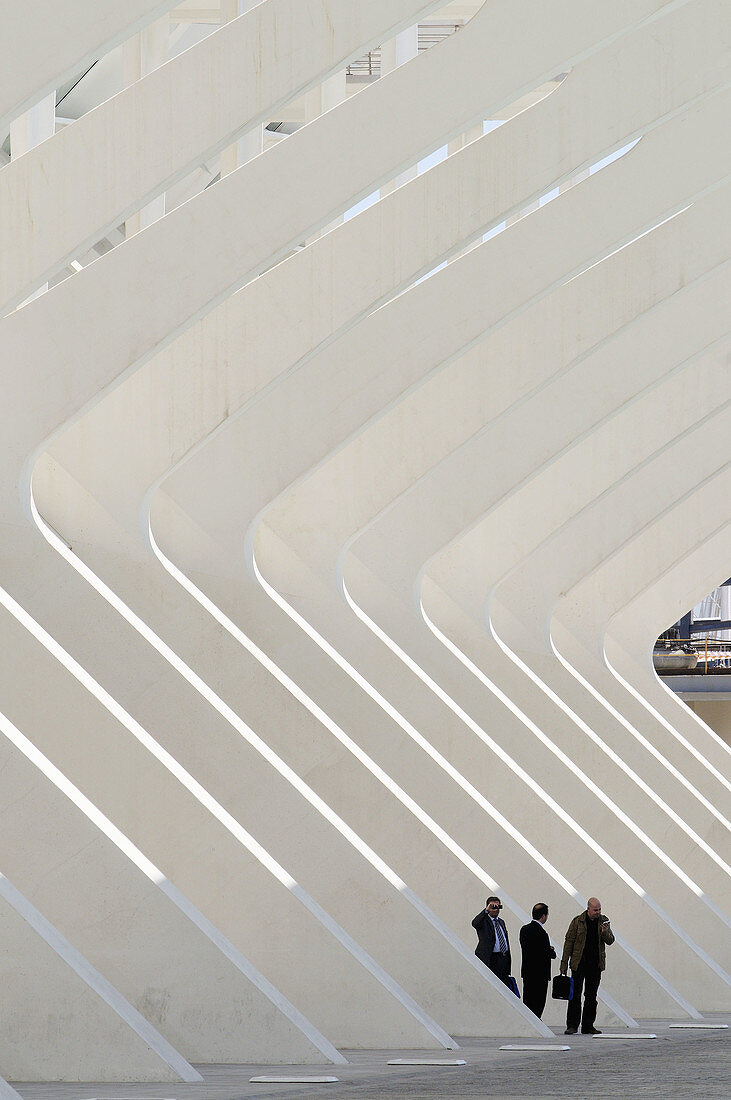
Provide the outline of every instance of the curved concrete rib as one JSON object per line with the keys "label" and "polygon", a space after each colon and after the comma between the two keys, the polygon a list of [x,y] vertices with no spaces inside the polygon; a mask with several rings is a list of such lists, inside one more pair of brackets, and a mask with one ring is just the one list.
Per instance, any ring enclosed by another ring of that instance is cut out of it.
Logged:
{"label": "curved concrete rib", "polygon": [[[130,498],[124,521],[132,528],[140,493],[163,476],[171,462],[194,447],[227,416],[362,318],[461,246],[494,226],[501,218],[536,198],[547,187],[558,185],[607,149],[604,139],[597,139],[593,124],[579,126],[587,97],[601,109],[614,85],[618,65],[622,66],[611,121],[611,144],[621,144],[636,136],[638,124],[645,127],[673,112],[684,99],[701,95],[706,82],[684,86],[680,98],[662,96],[638,110],[634,74],[651,71],[648,53],[654,45],[656,66],[665,74],[668,49],[676,39],[689,44],[689,53],[675,52],[678,74],[699,69],[692,63],[695,53],[705,47],[707,35],[693,36],[693,21],[676,23],[682,12],[637,36],[637,51],[633,41],[613,44],[575,69],[557,92],[494,133],[485,136],[436,167],[252,283],[156,357],[150,368],[161,381],[162,397],[149,408],[149,386],[142,375],[107,397],[97,416],[85,417],[85,432],[94,433],[87,450],[95,453],[84,482],[120,514],[122,493]],[[219,394],[204,405],[198,400],[199,388],[220,354],[231,365]],[[53,454],[71,470],[80,469],[78,434],[71,430],[54,447]],[[308,319],[307,327],[272,326],[261,319],[284,310],[285,304]],[[308,301],[313,288],[327,287],[331,297],[326,314]],[[169,401],[190,410],[175,420],[173,439],[159,427],[169,421]],[[556,133],[567,130],[572,134],[571,149],[557,153]],[[126,462],[125,478],[110,484],[119,454]],[[511,149],[523,150],[523,164],[511,162]],[[432,231],[426,239],[418,229],[428,217]],[[130,417],[137,426],[139,415],[147,418],[129,438]],[[352,254],[359,255],[357,278],[352,270]],[[459,204],[449,202],[455,191],[464,197]],[[435,223],[429,212],[434,207],[441,212]]]}
{"label": "curved concrete rib", "polygon": [[[258,420],[261,420],[262,416],[262,407],[261,405],[257,407],[256,415]],[[257,484],[257,478],[252,478],[252,484]],[[262,469],[261,476],[263,476],[264,472]],[[267,433],[265,431],[264,435]],[[333,360],[334,362],[337,360]]]}
{"label": "curved concrete rib", "polygon": [[[391,545],[392,547],[392,542],[390,543]],[[392,591],[391,589],[391,593],[392,595]],[[292,585],[288,586],[291,587],[291,586]],[[291,519],[291,516],[290,517]]]}
{"label": "curved concrete rib", "polygon": [[[313,743],[318,725],[296,710],[284,721],[280,686],[262,673],[259,684],[252,681],[244,652],[231,645],[240,699],[225,695],[235,712],[220,699],[215,701],[223,721],[206,718],[204,706],[187,697],[184,709],[193,713],[183,724],[193,731],[202,720],[206,725],[208,750],[196,769],[212,791],[220,791],[241,821],[250,819],[258,837],[273,840],[279,852],[286,849],[298,869],[298,877],[395,973],[403,972],[403,981],[431,999],[435,1015],[449,1013],[467,1026],[467,1017],[482,1005],[490,1027],[505,1026],[510,1017],[492,1003],[494,997],[482,967],[465,948],[449,958],[457,943],[414,894],[373,851],[369,853],[353,829],[351,805],[365,785],[355,776],[342,812],[351,824],[344,827],[322,799],[330,793],[317,774],[327,779],[332,753],[320,731],[321,749]],[[316,960],[322,955],[322,946],[303,941],[300,954],[312,959],[317,971],[309,976],[309,996],[328,998],[342,1019],[340,1028],[350,1028],[350,1041],[359,1041],[375,1027],[381,1042],[397,1042],[391,1013],[381,1010],[389,1031],[380,1030],[385,1023],[362,1016],[359,1008],[351,1009],[335,988],[328,994],[329,975]],[[212,635],[213,620],[196,622],[177,589],[176,620],[185,632],[175,638],[175,622],[162,622],[189,660],[187,649],[200,650],[220,666],[226,641]],[[246,915],[237,914],[237,935],[252,936],[255,957],[266,956],[265,968],[284,984],[301,981],[297,972],[287,979],[285,971],[292,963],[280,954],[279,939],[267,942]],[[143,569],[106,557],[104,564],[130,603],[146,593],[140,581],[164,591],[166,604],[176,596],[176,584],[163,585],[157,577],[145,577]],[[197,887],[209,895],[204,903],[209,910],[218,904],[200,878],[200,869],[185,866],[185,853],[173,851],[168,857],[176,861],[177,877],[193,875],[192,891]],[[148,683],[143,694],[135,684],[134,707],[167,705],[167,696],[151,701],[154,673],[148,672]],[[267,733],[267,745],[237,717],[240,712],[250,718],[252,694],[258,703],[257,730]],[[291,925],[289,910],[281,910],[277,921],[288,921],[288,939],[302,938],[296,922]],[[297,776],[297,772],[313,777],[321,794],[315,795]],[[171,726],[171,736],[179,736],[180,714],[174,724],[160,712],[159,723]],[[290,762],[290,768],[277,761],[273,750],[283,751]],[[205,669],[211,687],[221,692],[215,673]],[[534,1024],[517,1022],[526,1035],[536,1030]],[[327,836],[329,822],[343,835]],[[293,742],[290,728],[295,722],[299,737]],[[506,1004],[516,1004],[514,997],[505,991]],[[470,989],[469,1003],[465,1004],[464,989]],[[339,867],[339,875],[333,879],[331,867]],[[393,885],[397,886],[402,899],[393,895]],[[313,1007],[310,1013],[316,1016],[323,1007]],[[191,751],[181,742],[181,750],[189,756]],[[378,799],[367,804],[371,814]],[[166,843],[164,837],[156,837],[157,845]],[[281,779],[271,767],[272,763],[282,774]],[[473,1028],[487,1026],[473,1020]],[[288,796],[286,785],[289,781],[293,788]],[[423,1035],[419,1045],[429,1045]],[[158,629],[155,615],[150,624]]]}
{"label": "curved concrete rib", "polygon": [[728,791],[731,787],[727,777],[730,748],[658,679],[649,656],[655,639],[664,627],[653,630],[654,624],[663,623],[677,605],[676,619],[699,600],[699,592],[708,593],[719,581],[719,562],[723,561],[727,545],[727,531],[706,541],[678,566],[667,571],[656,584],[651,585],[624,610],[616,611],[605,628],[604,648],[614,691],[621,691],[622,706],[639,725],[651,721],[658,724],[663,736],[668,736],[708,766]]}
{"label": "curved concrete rib", "polygon": [[3,38],[0,47],[0,140],[4,138],[11,121],[36,102],[82,70],[103,53],[108,51],[161,14],[175,6],[175,0],[63,0],[50,5],[42,0],[27,0],[20,6],[5,5],[3,13]]}
{"label": "curved concrete rib", "polygon": [[[633,727],[597,704],[590,713],[575,681],[555,686],[549,701],[537,699],[530,714],[560,744],[563,729],[564,747],[569,754],[580,729],[589,740],[583,740],[581,768],[594,771],[595,776],[615,777],[615,793],[624,788],[626,803],[638,823],[655,821],[658,828],[665,814],[679,815],[678,860],[689,839],[700,842],[699,834],[710,842],[716,853],[699,854],[696,871],[718,897],[725,893],[725,878],[719,869],[726,842],[718,835],[719,813],[709,802],[703,774],[693,776],[695,787],[678,768],[677,754],[659,752],[644,725]],[[488,518],[428,566],[427,577],[443,591],[448,592],[453,605],[472,620],[470,628],[461,629],[460,640],[444,618],[439,619],[428,596],[421,594],[426,606],[458,646],[479,664],[482,647],[482,613],[487,589],[497,584],[517,553],[528,555],[536,543],[550,536],[558,504],[571,506],[575,500],[584,502],[592,478],[604,476],[602,467],[624,469],[629,456],[637,451],[636,444],[629,448],[623,439],[621,459],[616,459],[618,432],[609,424],[593,435],[587,460],[581,463],[570,451],[560,459],[554,480],[560,487],[547,496],[545,483],[539,477],[498,508],[495,519]],[[669,399],[683,399],[686,390],[714,377],[720,359],[717,355],[700,362],[701,372],[691,364],[666,390]],[[635,431],[650,451],[658,432],[643,427],[651,415],[654,399],[651,392],[624,416],[630,439]],[[497,522],[511,532],[509,557],[496,545],[493,527]],[[554,706],[557,694],[570,722],[556,725]],[[506,666],[501,675],[489,673],[503,685],[521,680]],[[536,650],[545,634],[534,625],[530,634],[530,646]],[[618,347],[618,357],[639,364],[646,356],[640,351],[636,358]],[[672,837],[673,829],[667,822],[657,835]],[[525,650],[528,637],[526,633],[518,649]],[[661,338],[653,346],[655,350],[663,344]],[[702,284],[699,292],[704,293],[709,284]],[[643,795],[637,787],[648,786]],[[535,669],[531,658],[523,657]],[[646,796],[655,804],[647,805]]]}
{"label": "curved concrete rib", "polygon": [[[533,461],[539,465],[572,445],[577,434],[584,436],[593,420],[595,440],[606,439],[611,449],[618,430],[608,424],[600,434],[595,410],[610,408],[609,399],[640,400],[624,419],[638,428],[653,407],[654,391],[675,362],[676,380],[667,386],[669,402],[683,399],[686,390],[713,379],[718,367],[715,357],[697,364],[685,362],[686,354],[702,339],[712,340],[725,328],[722,305],[729,292],[728,271],[723,268],[718,275],[682,292],[595,354],[583,358],[549,390],[543,389],[509,418],[504,418],[455,456],[451,464],[413,491],[405,504],[388,517],[385,538],[375,533],[371,544],[390,548],[390,558],[404,556],[396,548],[399,528],[414,533],[408,546],[414,571],[422,533],[430,522],[435,529],[443,516],[458,524],[456,504],[447,509],[446,499],[455,495],[455,486],[467,484],[472,470],[489,468],[492,454],[505,455],[505,470],[494,475],[470,497],[493,508],[505,486],[519,485]],[[309,561],[322,557],[334,564],[338,534],[352,519],[354,503],[338,506],[339,524],[316,522],[305,551]],[[686,792],[668,783],[662,771],[646,772],[653,763],[629,743],[621,747],[644,778],[663,791],[673,805]],[[319,515],[318,498],[324,499],[325,476],[297,492],[298,514]],[[379,457],[373,465],[375,482],[384,485],[395,454],[384,431],[375,450]],[[702,804],[686,797],[684,812],[694,827],[706,830],[716,825]],[[487,571],[482,563],[488,557],[490,542],[475,552],[469,578],[477,586]],[[335,484],[352,485],[353,477],[345,459],[329,473]],[[550,370],[552,348],[546,331],[541,328],[542,370]],[[646,807],[661,836],[668,828],[668,820],[652,806]],[[674,422],[680,427],[701,413],[693,402]],[[642,798],[633,779],[626,787],[626,797],[636,813],[635,798]],[[596,752],[597,775],[610,766],[610,753]],[[536,437],[535,424],[542,422],[552,423],[551,438]],[[397,447],[403,446],[404,430],[402,425],[389,429]],[[687,337],[670,336],[674,324],[687,326]],[[430,511],[426,502],[431,492],[444,505]],[[480,412],[472,395],[471,419],[476,423]],[[713,882],[719,868],[712,861],[706,869]],[[563,461],[564,475],[578,459],[574,457]],[[494,405],[500,403],[495,385],[489,391]],[[532,519],[531,530],[541,531],[538,521]],[[402,573],[398,572],[408,586],[409,569]],[[611,458],[611,450],[601,452],[605,462]],[[544,720],[551,724],[552,703]],[[413,409],[404,423],[414,423]],[[409,475],[413,475],[415,459],[411,457]],[[536,505],[532,499],[530,515],[534,518]],[[410,442],[407,450],[413,456],[415,444]],[[653,440],[652,432],[646,433],[648,446]],[[480,608],[484,599],[475,599],[474,606]],[[667,358],[658,355],[663,346],[667,351]],[[651,369],[646,363],[658,353]],[[451,394],[457,392],[452,378]],[[448,400],[445,390],[438,397]],[[465,386],[464,393],[476,393]]]}
{"label": "curved concrete rib", "polygon": [[[556,604],[551,628],[553,641],[558,651],[570,664],[569,671],[602,686],[605,697],[615,705],[636,710],[628,702],[628,696],[608,670],[602,659],[608,623],[622,606],[632,607],[637,632],[642,637],[647,629],[647,618],[643,619],[641,629],[634,603],[647,589],[658,602],[657,584],[648,567],[647,553],[654,554],[653,563],[659,564],[668,551],[666,546],[655,549],[648,537],[639,543],[643,556],[638,560],[631,576],[616,584],[616,590],[609,596],[604,589],[604,583],[616,577],[618,561],[625,560],[619,553],[595,570],[594,575],[577,581]],[[704,794],[712,800],[718,838],[717,850],[721,851],[727,842],[731,810],[730,785],[727,774],[728,748],[713,734],[688,714],[687,725],[694,735],[692,740],[678,730],[663,724],[646,713],[639,715],[638,723],[644,731],[652,729],[654,744],[668,739],[675,759],[683,759],[687,773],[693,765],[705,768]],[[648,663],[652,673],[647,686],[655,687],[655,674],[647,655],[653,650],[649,640],[643,655],[634,639],[630,649],[635,651],[637,667],[643,671]],[[723,503],[711,513],[711,520],[697,525],[697,531],[705,531],[707,540],[719,523],[723,524]],[[695,872],[703,856],[696,849],[688,853],[686,866]],[[714,586],[712,581],[703,589],[702,573],[690,575],[700,591],[707,591]],[[682,569],[675,569],[678,596],[673,599],[683,599]],[[717,578],[723,571],[723,556],[717,558],[710,576]],[[674,566],[667,563],[660,573],[661,583],[666,584],[664,573]],[[688,546],[692,545],[692,532],[686,532]],[[727,374],[721,366],[719,378]],[[699,601],[689,598],[689,605]],[[701,548],[706,544],[697,538]]]}
{"label": "curved concrete rib", "polygon": [[[60,408],[64,417],[70,410],[66,385],[69,376],[67,375],[62,384],[61,388],[64,393],[62,401],[57,397],[54,405],[53,395],[47,392],[43,396],[44,409],[50,411],[50,416],[54,418],[58,417]],[[394,1034],[389,1040],[401,1044],[412,1042],[418,1042],[423,1040],[423,1033],[418,1029],[414,1032],[403,1032],[400,1037]],[[93,393],[95,388],[100,384],[98,379],[91,381],[84,379],[85,384],[89,386],[88,393]],[[33,431],[37,431],[43,420],[42,410],[37,410],[41,415],[36,417]],[[361,998],[360,1004],[368,1004],[372,1011],[373,1005],[373,993],[370,998]],[[54,365],[54,370],[62,372],[63,364],[58,363],[56,355],[56,361]],[[112,373],[106,377],[114,377],[114,368],[112,364]],[[47,424],[42,427],[41,431],[47,431]],[[361,1021],[365,1027],[365,1018]],[[127,303],[125,308],[129,308]]]}
{"label": "curved concrete rib", "polygon": [[262,434],[262,438],[266,438],[266,433],[268,429],[265,426],[267,421],[262,418],[262,410],[260,405],[257,410],[257,418],[262,425],[263,429]]}
{"label": "curved concrete rib", "polygon": [[[534,36],[525,41],[518,3],[506,9],[482,8],[462,31],[328,113],[151,226],[86,269],[2,321],[0,335],[12,378],[1,378],[7,395],[21,409],[38,394],[18,394],[11,379],[34,379],[48,415],[39,415],[32,434],[45,440],[78,412],[80,403],[99,400],[101,394],[230,294],[358,200],[449,138],[586,55],[601,48],[604,42],[642,23],[665,5],[656,0],[635,0],[592,11],[577,0],[557,2],[563,18],[552,22],[552,5],[542,7],[540,25],[528,0],[520,0],[530,11]],[[245,210],[257,209],[257,218],[240,237],[230,231]],[[420,104],[420,109],[403,115],[390,109],[392,99]],[[486,74],[484,58],[496,40],[503,46]],[[103,323],[88,326],[80,337],[77,316],[103,318]],[[192,254],[197,264],[182,281],[177,276]],[[176,295],[159,295],[159,286],[176,285]],[[338,166],[332,164],[327,154],[332,147],[340,150]],[[466,74],[478,71],[485,75],[478,85]],[[85,398],[70,388],[79,384]],[[364,133],[378,136],[364,143]]]}
{"label": "curved concrete rib", "polygon": [[[4,875],[0,874],[0,911],[5,949],[24,964],[6,975],[6,1022],[0,1042],[0,1062],[6,1075],[15,1080],[27,1080],[29,1075],[46,1080],[83,1079],[106,1080],[127,1079],[202,1082],[202,1076],[106,981]],[[26,1010],[33,1000],[42,1001],[47,1018],[58,1022],[40,1051],[28,1052],[27,1034],[38,1034],[37,1018]],[[0,1087],[0,1096],[18,1096],[12,1089],[4,1093]]]}
{"label": "curved concrete rib", "polygon": [[[54,396],[47,392],[42,396],[43,408],[36,408],[37,415],[34,419],[33,432],[37,431],[43,422],[43,412],[48,411],[53,419],[60,415],[64,416],[70,411],[68,403],[69,394],[67,388],[68,375],[61,383],[60,392],[63,396],[56,394],[54,403]],[[422,1029],[427,1022],[422,1013],[416,1027],[410,1020],[405,1026],[400,1033],[394,1032],[387,1040],[401,1045],[424,1041],[425,1037]],[[367,1022],[365,1005],[372,1014],[374,999],[378,995],[370,988],[370,995],[361,997],[356,1003],[360,1006],[358,1010],[361,1014],[361,1022],[363,1030],[363,1037],[368,1042]],[[432,1041],[433,1035],[438,1033],[438,1041],[449,1041],[442,1031],[429,1025],[431,1033],[425,1041]],[[91,395],[95,387],[99,385],[99,379],[90,382],[86,377],[83,384],[89,387],[86,392]],[[53,370],[63,372],[63,365],[58,362],[57,355]],[[16,549],[22,561],[21,538],[16,544]],[[73,684],[68,684],[65,689],[75,698]],[[380,1037],[382,1021],[376,1020],[375,1024]],[[358,980],[351,976],[350,981],[351,985],[357,989]],[[414,1015],[414,1005],[406,1009],[408,1014]],[[14,507],[11,497],[9,504],[9,510],[12,514]],[[43,432],[47,431],[47,424],[39,429]],[[303,901],[307,895],[301,894],[299,899]],[[35,554],[35,563],[38,564],[38,554]],[[330,932],[335,931],[334,925],[330,927]],[[389,1013],[384,1012],[384,1022]],[[30,544],[26,542],[26,549],[30,549]],[[417,1010],[416,1015],[420,1016]],[[343,937],[341,933],[341,942]]]}
{"label": "curved concrete rib", "polygon": [[[612,558],[606,565],[594,563],[585,580],[577,573],[571,583],[568,578],[571,568],[567,562],[561,563],[562,579],[558,581],[556,565],[548,566],[542,547],[533,555],[533,566],[540,559],[545,588],[539,599],[535,600],[534,582],[526,583],[522,599],[533,599],[534,621],[541,624],[526,648],[525,639],[519,645],[515,634],[502,637],[525,663],[566,702],[582,712],[587,722],[609,724],[606,702],[622,711],[623,695],[602,661],[602,638],[611,609],[627,599],[627,590],[638,594],[652,579],[646,559],[636,561],[634,568],[622,582],[616,581],[616,569]],[[692,776],[697,786],[688,788],[694,799],[676,797],[673,804],[691,821],[701,822],[700,805],[704,805],[706,819],[712,824],[712,832],[700,831],[709,838],[715,835],[714,850],[721,855],[727,844],[729,804],[727,780],[701,756],[684,752],[682,745],[645,714],[643,721],[637,721],[632,735],[645,744],[648,735],[655,753],[666,742],[664,762],[668,776],[676,766],[685,778]],[[713,868],[704,868],[703,841],[689,833],[688,837],[700,846],[686,849],[690,862],[680,857],[680,865],[693,868],[694,873],[720,901],[728,890],[728,868],[721,862],[713,874]],[[582,678],[603,694],[604,710],[598,705],[555,658],[553,647],[573,665]],[[496,594],[496,599],[501,602],[500,592],[509,591],[508,607],[519,585],[518,574],[531,568],[526,561]],[[724,360],[722,347],[711,383],[720,401],[723,394]],[[628,760],[626,745],[615,740],[615,749],[621,747],[623,759]],[[616,587],[610,595],[605,588],[608,575]],[[653,784],[655,792],[662,790],[662,783],[656,778]],[[659,552],[653,559],[653,568],[660,560]],[[547,545],[545,552],[553,554],[554,548]]]}
{"label": "curved concrete rib", "polygon": [[[608,702],[619,689],[615,678],[594,664],[591,683],[579,689],[575,683],[564,682],[560,698],[582,710],[590,726],[609,735],[608,744],[689,822],[703,833],[703,818],[715,830],[723,816],[719,809],[726,799],[727,783],[721,758],[712,765],[707,758],[718,739],[695,723],[695,743],[680,736],[669,723],[653,723],[641,701],[625,692],[613,708]],[[546,498],[540,481],[516,498],[501,521],[521,535],[512,534],[509,551],[489,537],[488,526],[477,526],[429,565],[429,574],[440,590],[449,592],[452,605],[473,619],[469,631],[474,631],[475,618],[479,624],[475,640],[481,637],[482,614],[487,591],[513,566],[515,553],[529,554],[534,533],[537,540],[551,530],[538,522],[546,510]],[[555,619],[551,625],[555,642],[578,667],[583,657]],[[573,486],[577,473],[577,465],[568,461],[565,472],[565,486]],[[615,442],[609,437],[603,452],[605,464],[614,463]],[[593,697],[594,706],[587,711],[588,702],[584,687],[597,693]],[[726,842],[717,843],[716,850],[722,853]],[[677,707],[677,718],[682,718],[683,707]],[[486,560],[491,566],[487,573],[482,566]],[[465,641],[458,644],[470,651],[470,645]],[[636,430],[647,430],[640,420]]]}
{"label": "curved concrete rib", "polygon": [[[4,257],[0,277],[0,313],[19,302],[125,218],[254,124],[271,119],[276,111],[316,82],[436,6],[433,0],[383,0],[355,5],[349,0],[328,0],[314,9],[295,0],[267,0],[88,113],[0,172],[0,254]],[[276,63],[281,55],[296,59],[292,65]],[[307,50],[298,50],[299,42],[312,42]]]}
{"label": "curved concrete rib", "polygon": [[[194,1061],[238,1060],[257,1048],[263,1060],[276,1060],[278,1050],[289,1049],[297,1060],[318,1061],[323,1056],[341,1060],[336,1051],[273,990],[201,915],[172,882],[12,724],[3,720],[4,750],[13,767],[4,769],[3,803],[14,806],[5,828],[5,867],[16,884],[87,957],[138,1011],[157,1024],[158,1028]],[[9,649],[1,677],[5,708],[20,708],[31,731],[35,716],[12,689],[26,667],[33,667],[58,707],[48,719],[47,741],[70,739],[58,716],[70,702],[78,729],[86,723],[95,736],[90,750],[81,739],[66,752],[89,755],[95,763],[103,759],[116,783],[117,798],[130,803],[131,816],[140,816],[140,807],[120,779],[121,767],[111,767],[120,757],[119,730],[106,730],[92,698],[78,702],[63,687],[63,671],[50,656],[39,662],[36,642],[16,623],[15,634],[4,628]],[[108,942],[110,926],[115,928],[115,940]],[[143,805],[156,806],[153,798]]]}
{"label": "curved concrete rib", "polygon": [[[634,502],[641,502],[646,516],[655,514],[647,506],[648,487],[657,477],[663,463],[662,457],[659,462],[650,463],[644,473],[614,491],[612,505],[617,511],[609,533],[604,515],[612,515],[609,503],[599,500],[595,508],[588,507],[536,549],[494,592],[490,604],[493,629],[509,650],[551,690],[564,700],[564,670],[550,651],[546,653],[544,612],[553,606],[549,600],[557,573],[566,582],[559,590],[568,593],[573,585],[579,585],[581,559],[590,550],[593,571],[601,560],[602,548],[599,540],[602,535],[607,546],[636,531],[642,512]],[[691,830],[677,830],[669,822],[665,830],[654,833],[667,853],[674,853],[675,875],[695,879],[692,889],[697,890],[699,882],[711,896],[702,898],[710,908],[710,913],[698,917],[698,937],[708,943],[713,921],[705,936],[701,930],[712,912],[719,919],[725,919],[710,898],[723,904],[728,892],[728,869],[722,858],[725,847],[723,832],[716,819],[706,814],[708,822],[700,837]],[[681,477],[671,486],[658,486],[652,500],[652,507],[660,509],[686,492],[687,478]],[[726,422],[720,413],[700,433],[708,433],[709,444],[707,458],[709,462],[723,462],[723,445],[713,448],[713,432],[723,431]],[[639,792],[624,804],[632,816],[635,830],[642,834],[642,797]],[[547,601],[534,599],[534,569],[539,564],[545,571]],[[691,437],[684,449],[678,444],[672,452],[673,461],[688,461],[698,443]],[[718,378],[718,364],[728,352],[728,342],[722,355],[708,358],[713,365],[710,377]],[[656,803],[644,810],[647,822],[657,816]],[[585,588],[581,586],[583,597],[580,611],[591,610]],[[639,585],[639,564],[635,562],[632,583]],[[701,851],[702,836],[711,840],[711,847]],[[703,379],[696,376],[689,384],[702,385]],[[570,580],[573,562],[577,570],[573,584]],[[533,623],[530,635],[526,632],[526,621]],[[715,952],[720,961],[723,957],[723,947]],[[606,760],[602,768],[605,774],[611,766]],[[703,477],[704,464],[699,464],[699,478]],[[575,541],[578,532],[584,537],[583,543]],[[583,750],[580,768],[584,768],[584,754]],[[583,715],[582,707],[578,704],[577,713]],[[580,598],[571,594],[571,603]]]}
{"label": "curved concrete rib", "polygon": [[[119,374],[120,368],[120,364],[124,362],[124,366],[121,368],[123,369],[130,360],[124,360],[123,357],[124,353],[123,352],[115,365],[114,362],[109,364],[109,373],[105,376],[109,379],[114,379],[116,370]],[[179,318],[188,318],[192,316],[190,311],[191,307],[190,303],[191,303],[192,298],[185,303],[183,303],[176,316]],[[154,332],[152,336],[148,329],[144,335],[142,342],[147,341],[146,348],[148,350],[154,345],[156,341]],[[70,407],[74,405],[74,401],[79,399],[76,395],[68,399],[68,404],[62,408],[65,416],[69,410],[73,411],[77,410]],[[51,408],[54,399],[58,405],[57,394],[52,394],[49,398],[47,402],[46,409]],[[210,284],[207,284],[206,279],[202,278],[199,284],[200,288],[205,284],[210,290]],[[51,418],[57,417],[57,412],[55,408],[51,413]],[[207,300],[202,307],[199,306],[198,308],[208,308],[209,304]],[[170,329],[165,335],[163,339],[167,339],[169,334],[174,329]],[[45,423],[44,428],[47,428],[48,420],[46,419]],[[143,297],[141,294],[139,298],[140,303],[145,304],[141,302]],[[134,362],[139,362],[142,360],[138,357]],[[563,10],[567,6],[563,4],[561,6]],[[59,299],[56,299],[56,305],[59,305]],[[186,321],[182,319],[181,323],[186,323]],[[128,349],[125,350],[130,351],[130,347],[128,343]],[[68,396],[64,393],[64,400]],[[99,385],[99,382],[97,378],[96,384]],[[224,286],[223,282],[218,286]],[[197,290],[197,293],[200,294],[200,290]],[[332,195],[329,200],[332,201]],[[223,276],[225,277],[231,277],[229,273],[229,276]],[[200,304],[200,296],[198,300]],[[60,423],[60,420],[55,421]],[[635,12],[636,10],[636,4],[635,6]],[[214,296],[217,292],[214,292]],[[137,351],[134,348],[133,351]],[[147,352],[143,352],[143,356],[144,354]],[[467,36],[464,35],[460,37]],[[103,283],[103,278],[101,282]],[[169,322],[169,317],[167,319]],[[218,212],[217,215],[218,218]]]}
{"label": "curved concrete rib", "polygon": [[[393,541],[386,540],[386,545],[393,547]],[[291,584],[291,577],[290,579],[290,584],[287,585],[288,589],[291,589],[292,585]],[[292,516],[291,511],[288,519],[291,521],[293,517]],[[295,519],[295,527],[297,526],[297,522]],[[406,529],[409,529],[407,522]],[[306,507],[305,509],[306,513],[308,511]],[[309,512],[307,513],[311,515],[313,513]]]}

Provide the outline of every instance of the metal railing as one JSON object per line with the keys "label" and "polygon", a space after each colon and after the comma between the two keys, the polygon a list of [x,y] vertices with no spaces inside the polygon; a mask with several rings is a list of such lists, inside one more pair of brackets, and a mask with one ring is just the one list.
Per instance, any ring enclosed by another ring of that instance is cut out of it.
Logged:
{"label": "metal railing", "polygon": [[656,644],[653,653],[653,659],[657,656],[666,656],[683,651],[690,656],[695,655],[697,662],[694,668],[661,669],[662,673],[700,675],[731,674],[731,641],[704,638],[696,638],[683,638],[663,639]]}
{"label": "metal railing", "polygon": [[[346,67],[346,79],[355,82],[368,82],[379,78],[381,73],[381,47],[376,47],[362,57],[357,59]],[[442,41],[461,28],[464,23],[456,22],[420,24],[418,31],[418,50],[421,52]]]}

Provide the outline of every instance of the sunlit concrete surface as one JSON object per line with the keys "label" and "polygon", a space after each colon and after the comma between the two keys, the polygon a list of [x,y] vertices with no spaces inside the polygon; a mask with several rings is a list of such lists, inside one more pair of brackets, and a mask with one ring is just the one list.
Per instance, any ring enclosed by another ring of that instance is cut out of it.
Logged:
{"label": "sunlit concrete surface", "polygon": [[[729,573],[729,144],[718,139],[728,121],[731,23],[723,0],[548,0],[321,0],[205,0],[180,3],[65,0],[46,20],[37,2],[3,12],[0,39],[0,425],[0,731],[1,899],[7,1005],[0,1037],[0,1090],[29,1096],[265,1096],[247,1078],[283,1066],[334,1074],[362,1094],[442,1095],[416,1071],[384,1067],[389,1056],[467,1057],[467,1067],[444,1069],[479,1095],[521,1070],[498,1040],[548,1043],[564,1009],[553,1001],[541,1023],[475,957],[471,918],[491,892],[502,895],[519,973],[518,931],[539,896],[551,905],[550,934],[559,951],[567,922],[597,892],[618,934],[601,991],[599,1026],[633,1036],[651,1020],[693,1022],[729,1006],[729,747],[656,680],[649,655],[655,635]],[[679,1089],[705,1041],[711,1067],[726,1038],[658,1028]],[[113,54],[117,85],[85,78]],[[590,1054],[593,1073],[612,1044]]]}
{"label": "sunlit concrete surface", "polygon": [[21,6],[2,5],[3,32],[0,49],[0,130],[21,113],[88,65],[97,57],[125,39],[153,18],[174,6],[174,0],[134,0],[121,4],[116,0],[61,0],[49,7],[43,0],[29,0]]}

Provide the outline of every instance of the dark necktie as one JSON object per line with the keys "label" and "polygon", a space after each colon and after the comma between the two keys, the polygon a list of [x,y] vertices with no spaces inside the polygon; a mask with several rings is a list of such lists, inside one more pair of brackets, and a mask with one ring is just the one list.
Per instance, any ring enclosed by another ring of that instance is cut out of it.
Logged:
{"label": "dark necktie", "polygon": [[498,919],[494,921],[496,936],[496,950],[506,954],[508,949],[506,938],[501,925]]}

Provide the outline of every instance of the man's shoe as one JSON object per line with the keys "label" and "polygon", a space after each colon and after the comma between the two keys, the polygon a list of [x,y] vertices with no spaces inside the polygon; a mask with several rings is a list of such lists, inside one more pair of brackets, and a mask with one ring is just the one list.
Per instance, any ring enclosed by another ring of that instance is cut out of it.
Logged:
{"label": "man's shoe", "polygon": [[585,1030],[583,1028],[581,1034],[597,1035],[601,1035],[602,1031],[593,1027]]}
{"label": "man's shoe", "polygon": [[573,1035],[577,1033],[577,1029],[575,1028],[566,1028],[564,1034],[569,1035]]}

